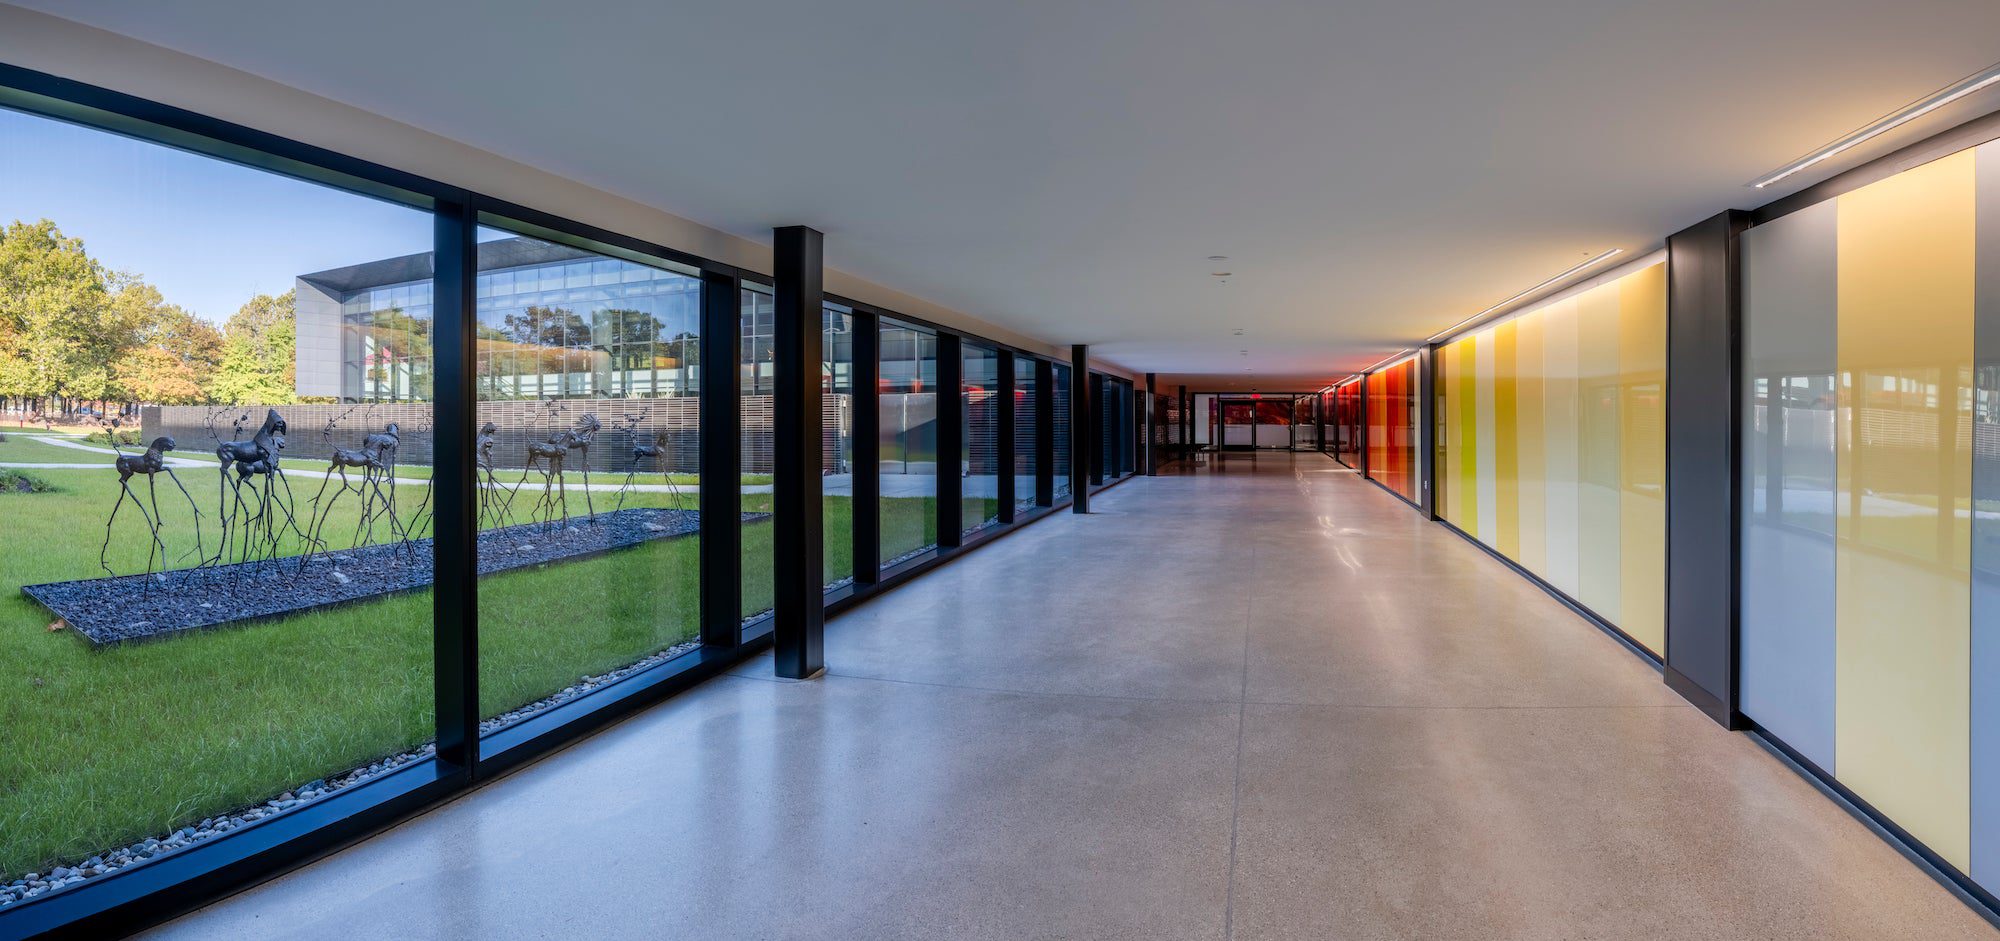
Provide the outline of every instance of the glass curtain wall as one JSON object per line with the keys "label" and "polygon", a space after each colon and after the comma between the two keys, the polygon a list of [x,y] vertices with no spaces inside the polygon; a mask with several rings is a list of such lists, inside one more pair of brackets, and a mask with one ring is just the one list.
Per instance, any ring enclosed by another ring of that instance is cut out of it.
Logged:
{"label": "glass curtain wall", "polygon": [[994,349],[966,341],[962,347],[963,390],[960,397],[962,502],[963,532],[974,532],[999,524],[999,427],[998,423],[999,355]]}
{"label": "glass curtain wall", "polygon": [[1337,441],[1334,453],[1341,463],[1351,468],[1358,468],[1360,463],[1360,452],[1364,417],[1361,402],[1363,386],[1361,380],[1352,380],[1335,387],[1333,392],[1336,410],[1335,424]]}
{"label": "glass curtain wall", "polygon": [[1553,585],[1656,654],[1664,650],[1664,400],[1666,321],[1666,265],[1661,262],[1459,338],[1438,350],[1440,417],[1438,510],[1442,517]]}
{"label": "glass curtain wall", "polygon": [[938,342],[934,332],[883,318],[879,326],[879,453],[881,558],[885,569],[937,547],[936,475],[939,471],[936,425],[938,406],[937,367]]}
{"label": "glass curtain wall", "polygon": [[[434,734],[430,520],[432,219],[430,213],[72,124],[0,109],[0,139],[11,156],[0,184],[0,496],[0,818],[0,909],[209,838],[370,777],[370,765],[420,754]],[[329,473],[336,448],[373,455],[366,469]]]}
{"label": "glass curtain wall", "polygon": [[1743,712],[1988,891],[2000,891],[2000,515],[2000,297],[1988,280],[2000,267],[2000,146],[1991,143],[1943,157],[1752,228],[1743,234],[1744,356],[1741,540],[1741,699]]}
{"label": "glass curtain wall", "polygon": [[1053,470],[1054,496],[1059,501],[1071,495],[1072,448],[1071,431],[1071,392],[1072,370],[1070,366],[1058,363],[1053,365],[1053,424],[1052,435],[1054,466]]}
{"label": "glass curtain wall", "polygon": [[1036,409],[1038,399],[1037,362],[1032,358],[1017,355],[1014,360],[1014,458],[1012,470],[1015,480],[1014,491],[1017,511],[1035,507],[1038,469],[1036,444],[1041,430]]}
{"label": "glass curtain wall", "polygon": [[477,309],[478,356],[485,372],[479,402],[481,474],[479,564],[480,709],[489,733],[572,698],[596,683],[666,659],[697,646],[699,603],[698,481],[700,280],[693,270],[632,257],[613,257],[506,231],[503,220],[486,219],[479,235]]}

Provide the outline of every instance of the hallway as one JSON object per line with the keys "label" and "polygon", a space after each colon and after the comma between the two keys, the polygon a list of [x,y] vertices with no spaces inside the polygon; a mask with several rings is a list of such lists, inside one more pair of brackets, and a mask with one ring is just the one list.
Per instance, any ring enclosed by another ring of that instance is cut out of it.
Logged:
{"label": "hallway", "polygon": [[831,622],[826,635],[829,675],[807,683],[773,680],[770,655],[354,848],[161,928],[148,937],[679,938],[1988,938],[1996,933],[1947,891],[1747,736],[1723,731],[1661,684],[1654,669],[1480,550],[1319,453],[1221,456],[1197,474],[1131,480],[1092,499],[1094,514],[1041,521]]}

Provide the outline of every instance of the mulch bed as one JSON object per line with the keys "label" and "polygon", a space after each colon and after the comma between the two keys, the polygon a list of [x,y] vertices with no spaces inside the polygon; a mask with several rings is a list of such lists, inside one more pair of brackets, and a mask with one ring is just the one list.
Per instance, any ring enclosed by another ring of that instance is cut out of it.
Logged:
{"label": "mulch bed", "polygon": [[[112,645],[191,630],[273,618],[429,588],[433,581],[431,538],[312,555],[302,566],[298,557],[126,576],[106,577],[24,586],[22,593],[45,606],[95,646]],[[687,510],[632,508],[556,524],[530,523],[483,531],[478,536],[478,574],[484,575],[537,565],[577,560],[662,539],[691,535],[699,531],[699,512]],[[745,522],[766,519],[769,514],[743,513]]]}

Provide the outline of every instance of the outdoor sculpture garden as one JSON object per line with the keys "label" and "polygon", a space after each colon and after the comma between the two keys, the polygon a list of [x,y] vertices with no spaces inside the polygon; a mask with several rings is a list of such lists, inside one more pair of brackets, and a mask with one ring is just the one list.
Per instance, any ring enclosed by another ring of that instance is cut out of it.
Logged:
{"label": "outdoor sculpture garden", "polygon": [[[433,481],[428,472],[406,478],[399,457],[404,435],[397,422],[373,423],[366,410],[347,428],[356,408],[328,420],[320,435],[328,456],[323,470],[284,461],[289,425],[279,409],[269,408],[250,432],[251,412],[236,416],[226,439],[217,429],[221,412],[208,421],[217,482],[206,504],[176,471],[195,473],[200,464],[180,456],[174,437],[156,437],[143,452],[127,454],[111,434],[120,489],[107,512],[99,558],[103,576],[30,585],[21,589],[94,645],[111,645],[193,629],[255,621],[426,589],[432,584]],[[590,450],[606,432],[600,418],[588,411],[543,438],[529,437],[519,458],[520,477],[504,481],[495,462],[501,430],[487,421],[475,439],[478,571],[482,575],[573,560],[698,531],[698,515],[668,475],[669,507],[624,505],[635,486],[640,473],[665,472],[669,458],[666,434],[640,435],[646,412],[624,415],[617,432],[626,446],[617,459],[627,468],[609,513],[597,514],[590,472]],[[149,545],[143,570],[118,572],[110,562],[118,517],[129,501],[143,520]],[[583,514],[571,511],[571,467],[581,479]],[[157,497],[162,474],[174,488],[164,508]],[[550,402],[547,422],[559,424],[565,405]],[[143,496],[132,478],[144,477]]]}

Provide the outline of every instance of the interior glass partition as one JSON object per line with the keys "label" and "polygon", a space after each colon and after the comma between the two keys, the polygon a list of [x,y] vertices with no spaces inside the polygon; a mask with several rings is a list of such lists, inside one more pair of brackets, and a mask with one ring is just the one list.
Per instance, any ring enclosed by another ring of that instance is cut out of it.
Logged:
{"label": "interior glass partition", "polygon": [[[15,906],[216,837],[377,776],[371,765],[417,758],[433,737],[432,558],[428,543],[433,380],[431,214],[423,211],[77,125],[0,108],[0,136],[9,155],[0,193],[0,557],[0,919]],[[367,472],[328,473],[336,448],[375,455]]]}
{"label": "interior glass partition", "polygon": [[968,534],[999,523],[999,427],[998,423],[999,355],[993,348],[966,341],[962,347],[962,392],[960,396],[962,504],[963,529]]}
{"label": "interior glass partition", "polygon": [[1741,707],[1744,714],[1925,846],[1942,862],[1990,891],[2000,891],[2000,574],[2000,332],[2000,306],[1988,278],[2000,265],[2000,144],[1990,143],[1945,156],[1751,228],[1742,236],[1744,335],[1741,543]]}
{"label": "interior glass partition", "polygon": [[1438,514],[1583,605],[1649,651],[1662,652],[1665,640],[1664,392],[1666,331],[1666,265],[1661,262],[1531,309],[1453,341],[1437,351],[1440,420]]}
{"label": "interior glass partition", "polygon": [[882,562],[885,569],[937,547],[937,417],[938,403],[937,368],[938,342],[934,332],[883,318],[879,327],[879,428],[878,469],[880,484],[880,525]]}
{"label": "interior glass partition", "polygon": [[1418,456],[1416,452],[1416,359],[1410,358],[1382,368],[1366,377],[1367,475],[1412,502],[1417,500]]}
{"label": "interior glass partition", "polygon": [[1037,413],[1038,389],[1036,379],[1037,361],[1029,357],[1018,355],[1014,358],[1014,455],[1013,466],[1015,503],[1018,511],[1035,507],[1038,468],[1037,459],[1037,444],[1041,430]]}

